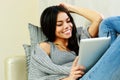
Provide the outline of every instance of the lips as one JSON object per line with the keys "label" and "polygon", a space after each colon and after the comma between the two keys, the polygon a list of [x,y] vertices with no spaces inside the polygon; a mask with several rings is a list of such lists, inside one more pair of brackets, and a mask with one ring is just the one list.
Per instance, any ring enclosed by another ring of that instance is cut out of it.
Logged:
{"label": "lips", "polygon": [[71,30],[70,29],[63,32],[65,34],[70,34],[71,32]]}

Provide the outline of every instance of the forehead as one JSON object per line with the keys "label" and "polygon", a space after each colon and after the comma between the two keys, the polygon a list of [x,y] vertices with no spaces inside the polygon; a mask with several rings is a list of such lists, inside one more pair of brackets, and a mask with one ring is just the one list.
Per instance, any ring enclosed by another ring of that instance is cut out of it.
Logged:
{"label": "forehead", "polygon": [[68,19],[70,17],[64,12],[59,12],[57,16],[57,21],[64,20]]}

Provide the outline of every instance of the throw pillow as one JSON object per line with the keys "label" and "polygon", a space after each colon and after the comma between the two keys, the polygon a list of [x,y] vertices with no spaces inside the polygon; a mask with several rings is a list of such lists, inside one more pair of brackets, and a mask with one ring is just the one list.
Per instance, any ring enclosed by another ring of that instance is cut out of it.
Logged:
{"label": "throw pillow", "polygon": [[28,24],[30,36],[31,45],[34,45],[42,41],[46,40],[46,38],[42,31],[41,32],[41,27],[36,26],[30,23],[29,22],[29,26]]}
{"label": "throw pillow", "polygon": [[33,48],[34,46],[35,45],[40,42],[46,40],[46,38],[41,30],[41,28],[30,23],[29,22],[28,27],[30,35],[30,39],[31,43],[30,41],[31,45],[23,44],[23,46],[25,53],[26,59],[27,71],[29,74],[29,68],[31,55],[32,49],[35,49]]}
{"label": "throw pillow", "polygon": [[26,61],[27,71],[29,74],[29,69],[30,59],[32,48],[30,45],[24,44],[23,43],[23,47],[25,51]]}

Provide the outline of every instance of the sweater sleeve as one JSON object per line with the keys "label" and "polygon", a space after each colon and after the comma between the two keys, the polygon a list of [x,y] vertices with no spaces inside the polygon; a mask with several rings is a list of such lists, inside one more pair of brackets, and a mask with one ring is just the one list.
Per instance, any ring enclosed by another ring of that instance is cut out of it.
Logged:
{"label": "sweater sleeve", "polygon": [[59,80],[64,78],[68,76],[62,75],[47,75],[49,76],[44,76],[39,79],[40,80]]}
{"label": "sweater sleeve", "polygon": [[[39,65],[36,65],[36,61],[34,64],[34,59],[31,58],[32,61],[31,62],[29,70],[28,79],[29,80],[59,80],[68,76],[69,75],[59,74],[50,74],[43,72],[45,70],[49,72],[51,70],[48,70],[44,68],[42,69],[44,70],[40,70],[43,68]],[[40,67],[42,68],[37,68]]]}
{"label": "sweater sleeve", "polygon": [[77,28],[77,36],[80,36],[81,39],[90,38],[91,37],[88,31],[89,26],[85,27],[81,27],[83,26]]}
{"label": "sweater sleeve", "polygon": [[68,75],[70,71],[70,68],[72,67],[68,67],[63,65],[58,65],[54,64],[46,53],[37,45],[32,53],[31,60],[31,64],[35,65],[33,67],[35,66],[37,68],[44,73],[52,75],[54,75],[59,74],[57,75],[61,74]]}
{"label": "sweater sleeve", "polygon": [[69,75],[64,75],[60,74],[62,75],[58,74],[54,75],[50,74],[47,74],[43,72],[40,70],[33,65],[30,65],[35,67],[31,67],[30,70],[30,72],[28,76],[28,80],[59,80],[68,76]]}

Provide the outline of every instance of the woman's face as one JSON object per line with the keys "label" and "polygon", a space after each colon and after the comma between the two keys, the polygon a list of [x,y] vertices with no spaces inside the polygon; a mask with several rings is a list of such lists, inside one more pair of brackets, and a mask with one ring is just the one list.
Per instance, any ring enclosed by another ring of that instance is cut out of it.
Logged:
{"label": "woman's face", "polygon": [[56,39],[67,39],[71,37],[72,35],[72,30],[73,24],[72,24],[70,19],[68,15],[64,12],[59,12],[57,16],[56,29],[55,33],[56,35]]}

